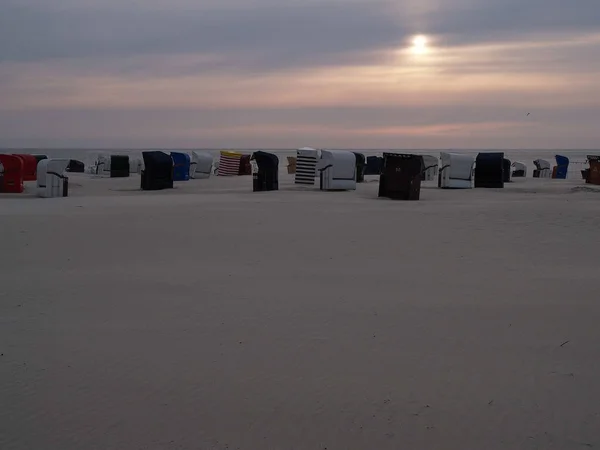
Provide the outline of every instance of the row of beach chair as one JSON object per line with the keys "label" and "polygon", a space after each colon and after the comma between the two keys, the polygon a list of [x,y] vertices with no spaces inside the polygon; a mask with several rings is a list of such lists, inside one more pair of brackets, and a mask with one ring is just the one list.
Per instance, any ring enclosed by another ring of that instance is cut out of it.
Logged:
{"label": "row of beach chair", "polygon": [[[358,152],[339,150],[319,150],[305,147],[297,150],[296,157],[288,157],[288,173],[293,173],[295,185],[313,186],[318,179],[320,190],[355,190],[357,183],[363,182],[366,175],[380,175],[384,180],[382,187],[404,178],[417,187],[416,181],[431,181],[437,178],[439,187],[448,189],[489,188],[501,188],[514,177],[526,177],[527,171],[525,164],[518,162],[512,163],[500,152],[483,152],[476,155],[442,152],[439,159],[430,155],[414,155],[388,152],[381,156],[366,156]],[[278,190],[279,158],[271,153],[259,151],[249,155],[231,151],[221,151],[219,161],[214,165],[212,154],[205,152],[195,152],[191,153],[150,151],[142,153],[142,158],[131,158],[126,155],[99,155],[91,170],[93,174],[110,177],[127,177],[134,173],[141,175],[140,187],[144,190],[155,190],[173,187],[173,182],[210,177],[213,170],[220,176],[253,175],[253,191]],[[70,171],[83,172],[83,165],[80,161],[65,159],[47,159],[45,155],[0,155],[0,192],[23,192],[23,181],[37,180],[38,195],[45,197],[68,196],[68,178],[65,173]],[[533,176],[540,178],[566,178],[569,164],[568,158],[557,154],[556,159],[557,165],[551,169],[550,162],[539,159],[534,161],[535,168]],[[588,184],[600,184],[600,156],[588,155],[590,168],[582,170],[582,175]],[[396,171],[396,175],[389,171],[391,166]],[[419,195],[414,193],[408,196],[412,198]],[[390,191],[383,187],[383,192]]]}

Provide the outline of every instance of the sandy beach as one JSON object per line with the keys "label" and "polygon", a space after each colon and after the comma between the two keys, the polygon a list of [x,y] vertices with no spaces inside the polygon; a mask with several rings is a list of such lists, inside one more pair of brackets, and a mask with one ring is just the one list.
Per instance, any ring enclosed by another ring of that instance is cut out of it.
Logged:
{"label": "sandy beach", "polygon": [[103,179],[81,174],[70,174],[70,197],[54,199],[29,198],[34,186],[28,182],[26,194],[0,197],[0,450],[131,450],[220,449],[283,450],[452,449],[580,449],[600,447],[600,317],[598,231],[600,227],[600,189],[586,188],[579,176],[564,180],[517,179],[502,189],[440,190],[434,182],[424,182],[418,203],[377,199],[377,177],[371,177],[354,192],[326,192],[298,187],[282,168],[279,192],[252,193],[252,177],[217,177],[180,183],[171,191],[139,192],[139,178]]}

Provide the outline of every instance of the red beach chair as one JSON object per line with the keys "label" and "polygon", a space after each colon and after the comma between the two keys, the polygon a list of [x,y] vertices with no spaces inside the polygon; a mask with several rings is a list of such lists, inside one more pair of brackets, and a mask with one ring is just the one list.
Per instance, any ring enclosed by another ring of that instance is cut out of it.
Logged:
{"label": "red beach chair", "polygon": [[3,183],[0,189],[1,192],[10,193],[22,193],[24,189],[23,181],[23,160],[16,156],[12,155],[0,154],[0,162],[4,168],[4,174]]}
{"label": "red beach chair", "polygon": [[20,157],[23,162],[23,181],[36,181],[37,177],[37,160],[35,156],[27,154],[15,154],[14,156]]}

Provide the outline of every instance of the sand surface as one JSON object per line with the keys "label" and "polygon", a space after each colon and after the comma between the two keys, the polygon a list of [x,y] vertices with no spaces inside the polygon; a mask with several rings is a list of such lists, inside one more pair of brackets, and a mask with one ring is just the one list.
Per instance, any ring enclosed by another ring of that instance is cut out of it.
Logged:
{"label": "sand surface", "polygon": [[330,193],[294,187],[292,176],[282,175],[280,192],[251,193],[251,177],[217,178],[179,183],[174,191],[137,192],[139,179],[95,179],[87,175],[71,175],[71,196],[60,200],[5,196],[0,201],[0,450],[214,449],[301,450],[470,449],[583,449],[600,447],[600,246],[600,191],[582,188],[583,180],[516,180],[504,189],[438,190],[432,182],[424,183],[419,203],[378,200],[376,177],[353,192]]}

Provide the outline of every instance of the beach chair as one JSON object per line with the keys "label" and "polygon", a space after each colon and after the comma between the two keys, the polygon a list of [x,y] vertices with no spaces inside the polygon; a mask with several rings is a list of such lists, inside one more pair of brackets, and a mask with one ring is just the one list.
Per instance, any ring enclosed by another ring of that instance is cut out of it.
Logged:
{"label": "beach chair", "polygon": [[368,156],[366,159],[365,175],[380,175],[383,163],[383,158],[378,156]]}
{"label": "beach chair", "polygon": [[287,171],[288,174],[294,174],[296,173],[297,159],[296,157],[292,157],[288,156],[287,159],[288,162]]}
{"label": "beach chair", "polygon": [[315,185],[316,167],[319,156],[319,151],[312,148],[306,147],[297,150],[297,155],[295,179],[295,184],[308,185]]}
{"label": "beach chair", "polygon": [[70,162],[70,159],[44,159],[39,162],[37,168],[37,195],[43,198],[66,197],[68,196],[68,178],[65,173]]}
{"label": "beach chair", "polygon": [[513,170],[512,171],[512,176],[513,178],[518,177],[526,177],[527,169],[526,165],[520,162],[516,162],[512,163],[512,165]]}
{"label": "beach chair", "polygon": [[173,163],[173,181],[188,181],[190,172],[190,157],[187,153],[177,152],[171,152],[170,155],[172,159]]}
{"label": "beach chair", "polygon": [[600,155],[587,155],[587,159],[590,167],[587,169],[586,180],[586,184],[600,185]]}
{"label": "beach chair", "polygon": [[360,183],[364,182],[364,179],[366,167],[366,158],[364,154],[358,152],[354,152],[354,154],[356,158],[356,183]]}
{"label": "beach chair", "polygon": [[23,181],[36,181],[37,161],[35,156],[28,154],[13,154],[22,160],[23,170]]}
{"label": "beach chair", "polygon": [[475,188],[504,188],[504,153],[479,153],[476,158],[474,176],[474,184]]}
{"label": "beach chair", "polygon": [[434,156],[428,155],[424,155],[422,156],[424,167],[421,176],[421,181],[432,181],[437,179],[438,175],[438,158]]}
{"label": "beach chair", "polygon": [[238,173],[239,176],[252,175],[251,155],[244,155],[244,154],[240,157]]}
{"label": "beach chair", "polygon": [[383,153],[383,165],[380,177],[378,196],[392,199],[403,200],[419,200],[421,187],[422,176],[425,167],[422,155],[387,153]]}
{"label": "beach chair", "polygon": [[507,183],[511,181],[512,170],[511,169],[512,164],[510,160],[509,160],[505,158],[503,160],[503,179],[504,183]]}
{"label": "beach chair", "polygon": [[190,178],[195,179],[203,179],[210,178],[212,168],[213,164],[213,159],[212,155],[206,152],[192,152],[192,160],[190,166]]}
{"label": "beach chair", "polygon": [[144,161],[144,168],[141,172],[141,190],[160,190],[173,188],[173,161],[170,155],[160,151],[147,151],[141,153]]}
{"label": "beach chair", "polygon": [[257,151],[252,154],[251,159],[256,165],[256,167],[253,171],[253,192],[266,191],[271,191],[278,190],[279,158],[274,154],[262,151]]}
{"label": "beach chair", "polygon": [[85,169],[85,165],[82,161],[71,159],[70,159],[66,170],[67,172],[76,173],[84,173]]}
{"label": "beach chair", "polygon": [[471,189],[473,186],[473,178],[475,159],[472,155],[465,154],[449,153],[443,152],[440,155],[441,167],[438,174],[438,187],[446,189]]}
{"label": "beach chair", "polygon": [[143,169],[143,159],[138,157],[130,157],[129,160],[129,173],[132,174],[140,174],[142,169]]}
{"label": "beach chair", "polygon": [[36,160],[36,171],[37,169],[37,163],[42,160],[48,158],[47,155],[40,154],[37,154],[33,155]]}
{"label": "beach chair", "polygon": [[551,178],[551,164],[547,161],[542,159],[538,159],[533,161],[536,168],[533,173],[533,178]]}
{"label": "beach chair", "polygon": [[320,183],[320,190],[326,191],[343,190],[356,190],[356,157],[354,153],[350,151],[338,150],[335,151],[321,150],[321,157],[318,162],[316,168],[318,170]]}
{"label": "beach chair", "polygon": [[110,167],[111,159],[110,155],[103,154],[99,154],[96,160],[95,167],[95,174],[99,176],[106,177],[110,177]]}
{"label": "beach chair", "polygon": [[0,162],[3,166],[4,169],[3,184],[0,190],[5,193],[21,193],[24,191],[23,160],[19,157],[14,155],[0,154]]}
{"label": "beach chair", "polygon": [[241,153],[232,151],[221,151],[219,161],[217,174],[220,176],[238,176],[240,167],[240,160],[243,155]]}
{"label": "beach chair", "polygon": [[559,179],[566,179],[567,177],[569,162],[569,158],[561,155],[555,155],[555,159],[557,164],[553,169],[552,174],[552,178]]}
{"label": "beach chair", "polygon": [[113,178],[129,177],[130,173],[130,167],[129,156],[125,155],[110,155],[110,177]]}

